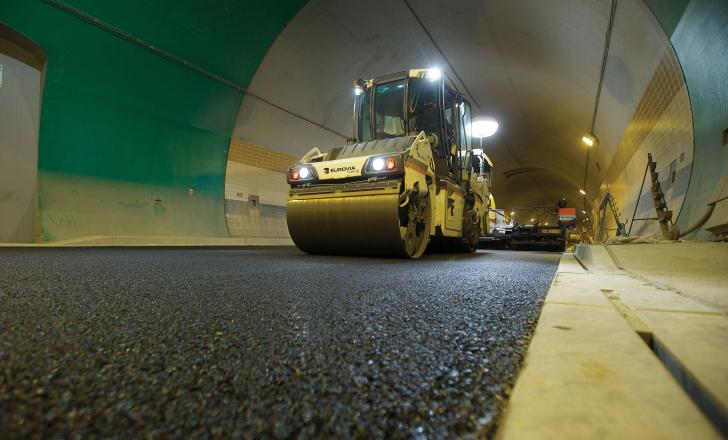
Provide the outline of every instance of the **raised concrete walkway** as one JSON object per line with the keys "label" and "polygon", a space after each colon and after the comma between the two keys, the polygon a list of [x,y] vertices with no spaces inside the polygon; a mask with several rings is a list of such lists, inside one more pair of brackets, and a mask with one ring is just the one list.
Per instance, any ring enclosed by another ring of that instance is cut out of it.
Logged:
{"label": "raised concrete walkway", "polygon": [[72,239],[46,243],[0,243],[0,247],[90,247],[99,246],[108,247],[118,246],[122,247],[131,246],[151,247],[158,246],[178,246],[182,247],[207,246],[221,247],[228,246],[293,246],[293,241],[289,238],[257,237],[229,238],[191,237],[185,236],[85,236]]}
{"label": "raised concrete walkway", "polygon": [[728,432],[728,290],[728,243],[671,243],[667,244],[628,244],[577,246],[574,254],[564,254],[552,286],[548,294],[523,367],[497,434],[500,439],[540,438],[719,438]]}

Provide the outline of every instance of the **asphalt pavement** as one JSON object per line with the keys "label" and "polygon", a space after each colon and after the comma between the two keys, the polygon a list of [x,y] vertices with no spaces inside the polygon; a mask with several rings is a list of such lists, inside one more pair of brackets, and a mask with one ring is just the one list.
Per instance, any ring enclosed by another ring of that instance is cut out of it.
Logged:
{"label": "asphalt pavement", "polygon": [[482,436],[492,434],[515,379],[560,254],[532,252],[480,251],[475,254],[430,254],[417,261],[305,255],[294,249],[0,249],[0,428],[0,437],[233,438],[366,438],[389,437],[430,438]]}

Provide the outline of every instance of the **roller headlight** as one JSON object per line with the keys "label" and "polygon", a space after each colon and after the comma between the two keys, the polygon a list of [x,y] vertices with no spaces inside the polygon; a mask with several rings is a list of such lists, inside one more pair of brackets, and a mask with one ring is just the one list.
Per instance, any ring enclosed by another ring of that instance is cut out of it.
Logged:
{"label": "roller headlight", "polygon": [[369,174],[378,174],[391,173],[401,171],[400,162],[400,157],[397,155],[393,155],[389,156],[377,156],[369,159],[365,166],[365,171]]}
{"label": "roller headlight", "polygon": [[372,160],[372,170],[375,171],[383,171],[386,165],[385,160],[383,157],[377,157]]}
{"label": "roller headlight", "polygon": [[315,170],[311,166],[307,165],[294,165],[289,168],[287,176],[288,183],[302,182],[306,182],[315,180],[316,176]]}

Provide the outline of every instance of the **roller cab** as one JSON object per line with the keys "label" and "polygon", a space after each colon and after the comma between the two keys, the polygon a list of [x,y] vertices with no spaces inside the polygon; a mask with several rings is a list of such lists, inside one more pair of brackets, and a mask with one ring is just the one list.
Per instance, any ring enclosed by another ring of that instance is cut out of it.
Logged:
{"label": "roller cab", "polygon": [[487,225],[487,214],[490,201],[490,162],[482,152],[471,148],[470,129],[470,105],[442,73],[432,70],[411,70],[366,81],[357,79],[354,117],[355,139],[349,144],[334,148],[325,154],[315,147],[288,169],[287,177],[290,187],[287,215],[288,229],[296,246],[309,253],[368,255],[419,258],[431,242],[449,249],[475,251],[483,228]]}

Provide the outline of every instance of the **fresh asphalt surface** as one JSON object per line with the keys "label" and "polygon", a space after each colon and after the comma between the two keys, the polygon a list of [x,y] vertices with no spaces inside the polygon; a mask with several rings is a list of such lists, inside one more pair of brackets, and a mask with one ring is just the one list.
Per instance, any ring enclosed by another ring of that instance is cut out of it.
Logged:
{"label": "fresh asphalt surface", "polygon": [[514,382],[547,289],[556,270],[559,254],[481,250],[475,254],[428,254],[418,261],[304,255],[293,248],[273,249],[0,249],[0,423],[1,437],[161,437],[398,437],[431,438],[491,434]]}

